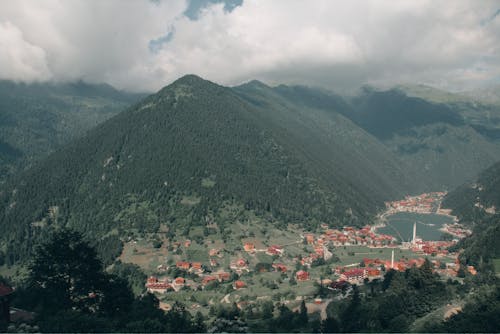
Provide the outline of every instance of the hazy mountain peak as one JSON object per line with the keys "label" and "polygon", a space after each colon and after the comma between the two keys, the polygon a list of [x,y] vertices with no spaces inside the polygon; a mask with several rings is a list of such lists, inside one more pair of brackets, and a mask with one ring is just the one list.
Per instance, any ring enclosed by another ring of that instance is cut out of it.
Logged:
{"label": "hazy mountain peak", "polygon": [[271,87],[260,81],[255,79],[250,81],[235,87],[233,87],[237,89],[240,88],[246,89],[244,88],[265,89],[270,89]]}

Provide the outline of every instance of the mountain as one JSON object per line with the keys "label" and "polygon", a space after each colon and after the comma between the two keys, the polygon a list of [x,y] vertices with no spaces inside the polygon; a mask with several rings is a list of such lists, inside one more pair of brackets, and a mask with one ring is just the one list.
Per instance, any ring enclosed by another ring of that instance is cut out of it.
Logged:
{"label": "mountain", "polygon": [[496,84],[498,85],[488,86],[490,87],[480,89],[463,92],[462,94],[469,97],[482,102],[492,104],[500,105],[500,85]]}
{"label": "mountain", "polygon": [[222,232],[230,235],[232,223],[242,219],[272,222],[274,227],[285,228],[287,223],[295,223],[307,228],[314,228],[322,222],[335,226],[366,224],[383,205],[383,201],[403,195],[404,176],[388,151],[371,136],[339,113],[311,108],[301,108],[281,97],[267,86],[255,83],[232,89],[214,84],[195,76],[186,76],[143,100],[133,107],[113,117],[9,182],[1,193],[0,238],[10,262],[25,258],[30,251],[30,245],[45,236],[50,227],[64,225],[76,228],[97,240],[105,241],[110,236],[124,237],[161,230],[171,233],[188,233],[190,229],[216,223]]}
{"label": "mountain", "polygon": [[108,85],[95,85],[82,82],[70,83],[40,83],[26,84],[7,81],[0,81],[0,183],[20,169],[27,168],[40,159],[71,140],[82,135],[89,129],[107,119],[138,100],[144,95],[121,92]]}
{"label": "mountain", "polygon": [[484,135],[474,127],[480,124],[471,122],[465,115],[472,112],[467,104],[451,103],[437,103],[417,97],[410,96],[400,90],[395,89],[386,91],[367,90],[352,101],[354,112],[352,118],[356,123],[377,137],[408,166],[408,172],[416,177],[425,188],[421,190],[444,189],[453,189],[465,181],[474,179],[480,171],[497,161],[500,151],[499,143]]}
{"label": "mountain", "polygon": [[500,108],[490,105],[479,104],[467,98],[424,86],[410,89],[402,86],[387,90],[380,90],[366,86],[355,97],[345,98],[320,89],[297,86],[291,87],[279,86],[274,89],[287,98],[305,107],[316,108],[327,111],[337,111],[370,134],[392,154],[393,158],[409,178],[407,192],[417,192],[452,189],[460,185],[467,180],[473,180],[479,172],[496,162],[500,154],[500,126],[496,125],[500,119]]}
{"label": "mountain", "polygon": [[[341,97],[328,93],[327,98],[319,94],[314,90],[283,86],[272,88],[260,83],[254,82],[234,88],[245,99],[256,106],[272,111],[265,114],[267,123],[274,123],[276,126],[286,128],[290,136],[295,137],[290,142],[301,145],[300,149],[308,154],[303,162],[307,164],[311,161],[321,161],[324,166],[334,171],[332,181],[341,185],[346,180],[356,180],[353,184],[370,198],[379,200],[401,196],[412,188],[408,182],[407,177],[390,151],[375,138],[344,116],[345,109],[348,105]],[[326,104],[331,108],[325,109]]]}
{"label": "mountain", "polygon": [[454,214],[458,216],[463,222],[472,223],[480,221],[484,218],[489,217],[497,212],[500,208],[500,162],[495,164],[481,173],[476,181],[464,184],[448,194],[442,203],[443,207],[452,209]]}
{"label": "mountain", "polygon": [[[464,184],[448,194],[442,203],[442,207],[452,209],[452,212],[459,217],[461,223],[466,224],[472,227],[473,231],[472,235],[465,239],[461,240],[457,247],[464,249],[460,256],[463,262],[477,266],[482,266],[486,265],[493,266],[493,262],[500,263],[500,246],[498,242],[500,238],[500,162],[495,164],[481,173],[475,182]],[[495,267],[489,268],[495,270]],[[496,268],[497,274],[499,268]]]}

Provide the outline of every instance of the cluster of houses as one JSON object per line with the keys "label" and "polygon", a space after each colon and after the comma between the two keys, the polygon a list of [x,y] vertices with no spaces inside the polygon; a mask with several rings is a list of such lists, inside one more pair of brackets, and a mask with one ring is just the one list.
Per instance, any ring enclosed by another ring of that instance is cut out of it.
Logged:
{"label": "cluster of houses", "polygon": [[[158,278],[154,276],[147,279],[146,286],[148,291],[162,293],[169,291],[178,291],[184,288],[196,289],[203,289],[212,283],[232,282],[232,286],[236,290],[245,288],[247,284],[239,278],[244,274],[251,271],[249,262],[244,258],[238,258],[229,263],[229,269],[224,270],[219,266],[218,259],[224,257],[219,249],[213,248],[208,251],[210,265],[206,266],[201,262],[178,261],[175,266],[189,274],[182,277],[166,277]],[[299,282],[311,280],[309,269],[317,260],[328,260],[334,255],[327,246],[340,247],[346,246],[389,247],[394,248],[398,247],[396,239],[390,235],[376,233],[376,229],[371,226],[365,226],[361,228],[347,227],[340,229],[330,229],[328,225],[323,224],[321,234],[306,233],[301,236],[304,244],[308,244],[313,251],[293,259],[302,266],[302,270],[293,273],[293,277]],[[362,264],[348,267],[338,267],[332,270],[335,274],[327,285],[333,287],[343,286],[347,284],[363,284],[364,282],[382,278],[383,273],[388,269],[403,271],[413,266],[420,266],[425,262],[423,258],[394,261],[394,250],[392,261],[364,258]],[[243,251],[250,255],[261,252],[273,257],[273,262],[266,267],[255,266],[257,271],[267,271],[272,270],[285,274],[291,270],[279,260],[285,252],[285,246],[275,244],[268,246],[260,245],[256,247],[255,241],[244,241],[243,246]],[[424,241],[415,237],[415,230],[414,237],[408,247],[414,252],[441,258],[448,255],[448,247],[454,245],[457,241]],[[387,205],[392,208],[411,207],[429,208],[437,201],[441,200],[445,193],[439,192],[410,197],[402,201],[392,202]],[[454,263],[441,264],[438,260],[433,260],[434,270],[439,273],[449,276],[456,276],[459,267]],[[176,246],[190,247],[190,241],[186,239],[183,243],[177,242]],[[457,233],[464,233],[457,225],[447,226]],[[168,270],[167,265],[162,265],[157,268],[159,272]],[[472,274],[476,274],[473,267],[466,268]],[[188,279],[184,277],[194,277],[193,274],[199,278]]]}
{"label": "cluster of houses", "polygon": [[472,234],[472,231],[469,229],[467,229],[461,225],[456,223],[452,224],[444,224],[442,230],[447,233],[459,239],[465,238],[466,237]]}
{"label": "cluster of houses", "polygon": [[446,194],[446,192],[433,192],[429,193],[425,193],[417,196],[406,196],[403,200],[388,202],[385,203],[387,210],[386,214],[393,214],[397,212],[405,212],[428,213],[432,213],[436,211],[440,203]]}
{"label": "cluster of houses", "polygon": [[447,256],[449,252],[448,251],[449,247],[456,244],[456,240],[448,241],[425,241],[418,239],[410,245],[413,252],[419,252],[423,253],[427,255],[442,256]]}
{"label": "cluster of houses", "polygon": [[254,243],[252,242],[245,242],[243,246],[244,250],[248,253],[250,254],[254,254],[257,252],[264,252],[269,255],[274,256],[279,256],[283,255],[284,250],[283,246],[276,245],[272,245],[264,249],[257,249]]}
{"label": "cluster of houses", "polygon": [[[399,261],[387,260],[364,258],[360,266],[347,268],[348,267],[337,267],[332,271],[339,277],[331,286],[339,286],[338,283],[345,282],[358,285],[363,284],[366,280],[370,281],[375,279],[379,279],[383,277],[383,272],[391,269],[403,272],[404,271],[414,266],[418,268],[424,264],[425,259],[421,257],[414,259],[400,259]],[[456,277],[460,266],[458,259],[453,262],[442,263],[438,260],[432,260],[433,271],[441,275],[452,277]],[[466,266],[466,270],[472,275],[476,275],[477,272],[474,266]]]}
{"label": "cluster of houses", "polygon": [[328,229],[327,226],[322,226],[325,228],[323,233],[317,238],[312,234],[305,234],[304,238],[307,243],[314,245],[320,248],[328,244],[338,247],[341,246],[348,246],[359,245],[371,247],[395,247],[396,239],[390,235],[375,233],[373,228],[370,226],[365,226],[359,229],[352,227],[345,227],[341,230],[335,229]]}

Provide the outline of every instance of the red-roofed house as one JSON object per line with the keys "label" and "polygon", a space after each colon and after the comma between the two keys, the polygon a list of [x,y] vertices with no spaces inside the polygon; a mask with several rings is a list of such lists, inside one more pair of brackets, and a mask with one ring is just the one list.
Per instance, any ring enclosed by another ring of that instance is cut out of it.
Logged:
{"label": "red-roofed house", "polygon": [[273,264],[272,267],[276,269],[276,270],[284,273],[287,272],[287,267],[283,264]]}
{"label": "red-roofed house", "polygon": [[269,246],[266,253],[269,255],[278,255],[278,256],[282,255],[283,251],[283,248],[281,246],[275,245]]}
{"label": "red-roofed house", "polygon": [[170,289],[172,289],[172,285],[168,282],[168,278],[161,281],[157,278],[153,276],[152,276],[148,278],[146,285],[145,285],[148,291],[152,293],[156,292],[160,293],[164,293]]}
{"label": "red-roofed house", "polygon": [[226,272],[220,272],[215,274],[217,275],[219,281],[221,282],[224,281],[228,281],[230,278],[230,273]]}
{"label": "red-roofed house", "polygon": [[213,276],[205,276],[202,281],[202,285],[204,286],[210,283],[211,282],[216,281],[217,279],[217,277]]}
{"label": "red-roofed house", "polygon": [[236,261],[236,265],[239,267],[246,267],[247,265],[247,261],[244,259],[241,258]]}
{"label": "red-roofed house", "polygon": [[246,286],[246,284],[242,281],[238,280],[233,283],[233,287],[235,290],[239,289],[247,287]]}
{"label": "red-roofed house", "polygon": [[187,270],[189,270],[190,266],[190,263],[188,262],[183,261],[179,261],[176,263],[176,267],[180,269]]}
{"label": "red-roofed house", "polygon": [[370,268],[366,270],[366,274],[369,279],[373,279],[380,278],[382,277],[381,272],[379,269]]}
{"label": "red-roofed house", "polygon": [[296,274],[296,279],[299,281],[305,281],[309,280],[309,273],[305,271],[301,270],[299,270]]}
{"label": "red-roofed house", "polygon": [[182,277],[179,277],[175,278],[173,283],[172,286],[176,291],[180,290],[181,288],[185,286],[185,279]]}
{"label": "red-roofed house", "polygon": [[247,252],[251,253],[255,252],[255,246],[254,244],[250,242],[246,242],[244,245],[244,250]]}
{"label": "red-roofed house", "polygon": [[191,262],[191,267],[193,271],[195,271],[199,273],[203,272],[202,263],[200,262],[193,262],[192,264]]}
{"label": "red-roofed house", "polygon": [[352,284],[358,284],[362,282],[367,276],[366,275],[366,270],[364,269],[359,268],[355,268],[344,272],[341,274],[340,279],[348,282]]}
{"label": "red-roofed house", "polygon": [[314,248],[315,250],[315,254],[319,256],[320,257],[324,257],[324,248],[322,246],[319,246]]}

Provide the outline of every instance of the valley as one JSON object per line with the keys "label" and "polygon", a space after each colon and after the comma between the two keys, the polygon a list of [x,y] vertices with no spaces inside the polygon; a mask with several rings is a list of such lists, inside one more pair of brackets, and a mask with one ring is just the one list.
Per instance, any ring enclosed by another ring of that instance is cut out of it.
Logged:
{"label": "valley", "polygon": [[[459,287],[481,279],[486,271],[480,262],[464,259],[462,248],[476,233],[447,202],[469,198],[448,189],[472,176],[480,166],[472,162],[478,157],[486,166],[500,147],[465,124],[458,111],[447,105],[436,105],[393,91],[380,92],[366,91],[352,101],[323,91],[297,86],[270,87],[256,80],[233,88],[222,86],[189,74],[99,125],[25,171],[8,178],[0,192],[0,274],[20,282],[38,246],[59,231],[72,230],[82,233],[110,275],[121,275],[137,299],[151,292],[157,307],[169,314],[184,306],[190,318],[198,314],[209,322],[217,322],[228,309],[246,315],[246,320],[259,329],[258,315],[253,321],[251,314],[274,308],[267,320],[291,310],[308,314],[319,321],[349,316],[340,309],[362,294],[364,301],[384,303],[385,291],[398,288],[386,285],[394,275],[414,290],[413,302],[433,310],[448,310],[443,292],[456,297]],[[452,172],[422,163],[430,152],[435,162],[444,166],[462,151],[461,161]],[[472,205],[475,210],[494,215],[495,202],[484,196]],[[395,120],[396,105],[407,106],[412,117]],[[422,301],[414,282],[429,282],[426,302]],[[477,192],[491,191],[480,182],[465,190]],[[423,311],[406,326],[423,326]],[[380,113],[385,123],[371,113]],[[464,139],[458,146],[454,136]]]}
{"label": "valley", "polygon": [[[149,277],[144,283],[145,288],[159,297],[161,309],[169,310],[176,301],[183,301],[192,312],[201,311],[206,316],[213,305],[235,303],[242,310],[265,301],[279,302],[292,308],[298,308],[303,299],[311,312],[322,305],[326,307],[332,300],[345,297],[344,293],[351,284],[361,286],[375,280],[380,280],[389,269],[404,271],[414,266],[421,266],[427,258],[430,262],[434,272],[439,274],[443,280],[450,278],[457,279],[458,265],[458,253],[448,251],[449,247],[455,245],[460,238],[440,240],[439,226],[435,226],[434,233],[426,234],[419,224],[416,239],[408,241],[389,235],[391,231],[380,224],[361,228],[347,226],[340,229],[332,229],[324,223],[316,233],[307,232],[296,225],[290,225],[284,230],[274,229],[258,220],[231,224],[231,235],[224,240],[216,224],[193,230],[183,238],[169,237],[164,235],[180,236],[180,231],[133,239],[125,243],[120,259],[124,263],[138,264]],[[421,204],[430,205],[435,213],[445,193],[431,193],[408,198],[387,204],[388,210],[380,217],[401,230],[398,234],[404,233],[402,228],[395,225],[392,219],[403,211],[418,212],[419,220],[435,221],[436,217],[447,218],[446,222],[454,222],[451,218],[431,213],[423,214]],[[412,229],[414,220],[408,218],[405,224]],[[466,268],[474,276],[477,271],[472,265]],[[322,288],[331,293],[321,293]],[[414,218],[415,213],[407,214]],[[329,296],[321,299],[321,295]]]}
{"label": "valley", "polygon": [[363,1],[164,0],[104,1],[19,0],[0,3],[0,333],[500,333],[500,12],[497,0]]}

